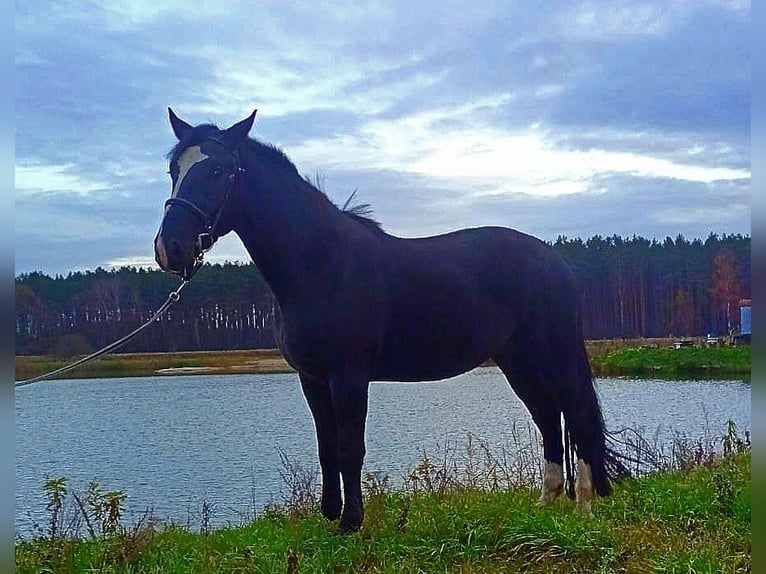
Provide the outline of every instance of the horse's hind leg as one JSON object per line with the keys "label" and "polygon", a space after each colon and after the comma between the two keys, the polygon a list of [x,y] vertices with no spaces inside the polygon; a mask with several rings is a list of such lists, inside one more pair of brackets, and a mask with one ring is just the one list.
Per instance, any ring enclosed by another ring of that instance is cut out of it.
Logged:
{"label": "horse's hind leg", "polygon": [[329,520],[334,520],[340,518],[342,507],[339,458],[338,460],[338,443],[336,421],[329,386],[327,382],[304,373],[299,374],[303,392],[315,422],[319,457],[322,474],[322,489],[321,510],[323,515]]}
{"label": "horse's hind leg", "polygon": [[562,406],[567,428],[577,454],[577,468],[576,493],[578,505],[583,510],[589,513],[594,492],[600,496],[607,496],[611,491],[606,465],[607,452],[603,418],[597,394],[593,384],[592,375],[584,343],[580,340],[563,364],[567,365],[562,372],[562,380],[567,381],[570,387]]}
{"label": "horse's hind leg", "polygon": [[549,390],[542,370],[520,349],[513,349],[494,358],[496,362],[508,380],[513,390],[525,405],[542,436],[545,462],[542,491],[538,504],[542,507],[552,502],[563,492],[564,486],[562,430],[561,425],[561,412],[554,397]]}

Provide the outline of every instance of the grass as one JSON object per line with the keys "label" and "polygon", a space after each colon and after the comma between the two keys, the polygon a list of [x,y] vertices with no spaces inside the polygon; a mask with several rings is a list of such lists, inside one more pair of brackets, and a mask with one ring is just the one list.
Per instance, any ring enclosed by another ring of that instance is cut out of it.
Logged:
{"label": "grass", "polygon": [[[184,374],[191,369],[211,374],[268,373],[291,372],[290,368],[277,349],[259,349],[255,350],[177,352],[171,353],[124,353],[107,355],[64,374],[62,378],[87,378],[148,376],[155,375],[163,369],[175,369],[178,374]],[[15,376],[17,380],[27,379],[63,367],[81,357],[25,356],[15,356]]]}
{"label": "grass", "polygon": [[751,348],[748,346],[703,347],[657,348],[652,347],[622,348],[613,350],[593,359],[594,369],[600,376],[618,375],[663,377],[668,378],[721,376],[726,377],[750,377],[751,367]]}
{"label": "grass", "polygon": [[[295,499],[295,487],[283,505],[270,508],[249,523],[215,530],[202,526],[199,532],[171,525],[163,527],[146,520],[128,530],[102,510],[100,523],[92,509],[109,507],[123,493],[101,493],[92,505],[80,504],[81,516],[90,513],[91,528],[86,536],[52,535],[50,526],[31,539],[16,543],[16,572],[192,573],[197,572],[379,573],[580,572],[595,573],[626,572],[733,573],[751,571],[750,439],[740,440],[732,423],[719,451],[688,459],[671,470],[654,473],[618,484],[612,497],[597,500],[592,516],[583,514],[566,498],[543,510],[536,507],[537,492],[527,484],[491,483],[491,472],[478,479],[430,459],[425,453],[402,488],[393,490],[385,479],[366,476],[366,520],[360,533],[343,537],[316,512],[316,498],[303,493]],[[63,500],[62,483],[49,480],[46,491],[55,523],[66,524],[59,501]],[[286,472],[288,476],[301,481],[300,473]]]}
{"label": "grass", "polygon": [[[683,348],[671,349],[674,339],[616,339],[585,342],[596,376],[626,375],[631,376],[692,377],[703,376],[750,377],[750,347]],[[177,352],[173,353],[125,353],[108,355],[64,374],[63,378],[104,378],[154,375],[166,369],[165,374],[185,374],[189,372],[202,372],[208,374],[259,373],[280,373],[293,371],[276,348],[252,350]],[[15,356],[15,380],[28,379],[66,365],[81,357]]]}

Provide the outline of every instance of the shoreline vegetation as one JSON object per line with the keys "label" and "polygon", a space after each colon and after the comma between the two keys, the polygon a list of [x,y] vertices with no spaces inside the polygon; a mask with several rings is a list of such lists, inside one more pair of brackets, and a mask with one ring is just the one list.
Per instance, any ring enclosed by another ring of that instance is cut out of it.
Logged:
{"label": "shoreline vegetation", "polygon": [[536,506],[542,469],[524,456],[524,450],[508,459],[485,445],[469,442],[451,454],[425,453],[400,486],[393,486],[388,477],[369,472],[365,478],[366,520],[359,534],[337,535],[337,522],[329,523],[320,516],[317,473],[284,458],[282,474],[286,491],[281,502],[244,516],[239,523],[214,528],[210,520],[214,505],[203,501],[197,526],[166,523],[156,519],[149,510],[130,527],[122,522],[122,510],[128,494],[122,491],[105,491],[93,481],[82,495],[70,489],[66,478],[49,478],[43,486],[48,516],[31,537],[18,537],[14,548],[17,574],[44,572],[92,572],[113,573],[144,572],[285,572],[289,574],[339,572],[411,573],[432,572],[476,573],[483,572],[611,572],[751,572],[751,444],[748,432],[742,438],[732,421],[724,435],[694,442],[678,437],[669,452],[653,450],[640,435],[635,456],[650,465],[645,473],[617,484],[611,497],[596,499],[592,514],[581,513],[566,495],[544,509]]}
{"label": "shoreline vegetation", "polygon": [[[674,347],[681,339],[663,338],[659,339],[623,339],[588,341],[586,344],[595,376],[625,376],[667,378],[708,378],[713,377],[750,379],[751,351],[749,346],[706,346],[704,338],[682,339],[686,346]],[[106,378],[144,376],[162,376],[188,374],[265,374],[294,372],[277,349],[257,349],[225,351],[192,351],[161,353],[128,353],[107,355],[64,374],[60,378]],[[82,357],[26,356],[15,356],[15,380],[29,379],[66,365]]]}

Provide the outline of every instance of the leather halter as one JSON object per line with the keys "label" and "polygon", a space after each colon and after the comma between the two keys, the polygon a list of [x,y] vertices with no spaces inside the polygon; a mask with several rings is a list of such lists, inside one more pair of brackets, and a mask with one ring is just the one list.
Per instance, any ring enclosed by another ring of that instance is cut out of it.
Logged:
{"label": "leather halter", "polygon": [[221,202],[216,211],[213,215],[209,214],[189,200],[178,197],[172,197],[167,200],[164,205],[167,208],[176,205],[183,207],[187,209],[200,219],[204,227],[204,231],[197,236],[197,245],[200,256],[212,248],[214,241],[214,232],[222,213],[231,193],[235,186],[240,180],[245,171],[239,164],[239,159],[238,154],[234,151],[230,151],[220,139],[213,137],[209,137],[205,139],[216,142],[232,155],[234,162],[234,167],[232,172],[227,176],[228,186]]}

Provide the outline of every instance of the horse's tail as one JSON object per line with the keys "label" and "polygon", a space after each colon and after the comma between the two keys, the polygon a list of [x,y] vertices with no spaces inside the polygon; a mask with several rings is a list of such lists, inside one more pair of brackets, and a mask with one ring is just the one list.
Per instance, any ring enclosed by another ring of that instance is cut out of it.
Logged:
{"label": "horse's tail", "polygon": [[610,433],[606,430],[600,405],[593,382],[593,376],[583,339],[578,354],[578,376],[576,392],[571,398],[568,408],[564,409],[564,428],[565,460],[567,480],[566,489],[571,499],[575,497],[574,477],[575,473],[575,457],[582,459],[590,466],[595,492],[602,497],[611,494],[610,481],[618,482],[630,477],[631,473],[624,463],[625,457],[612,448],[613,441]]}

